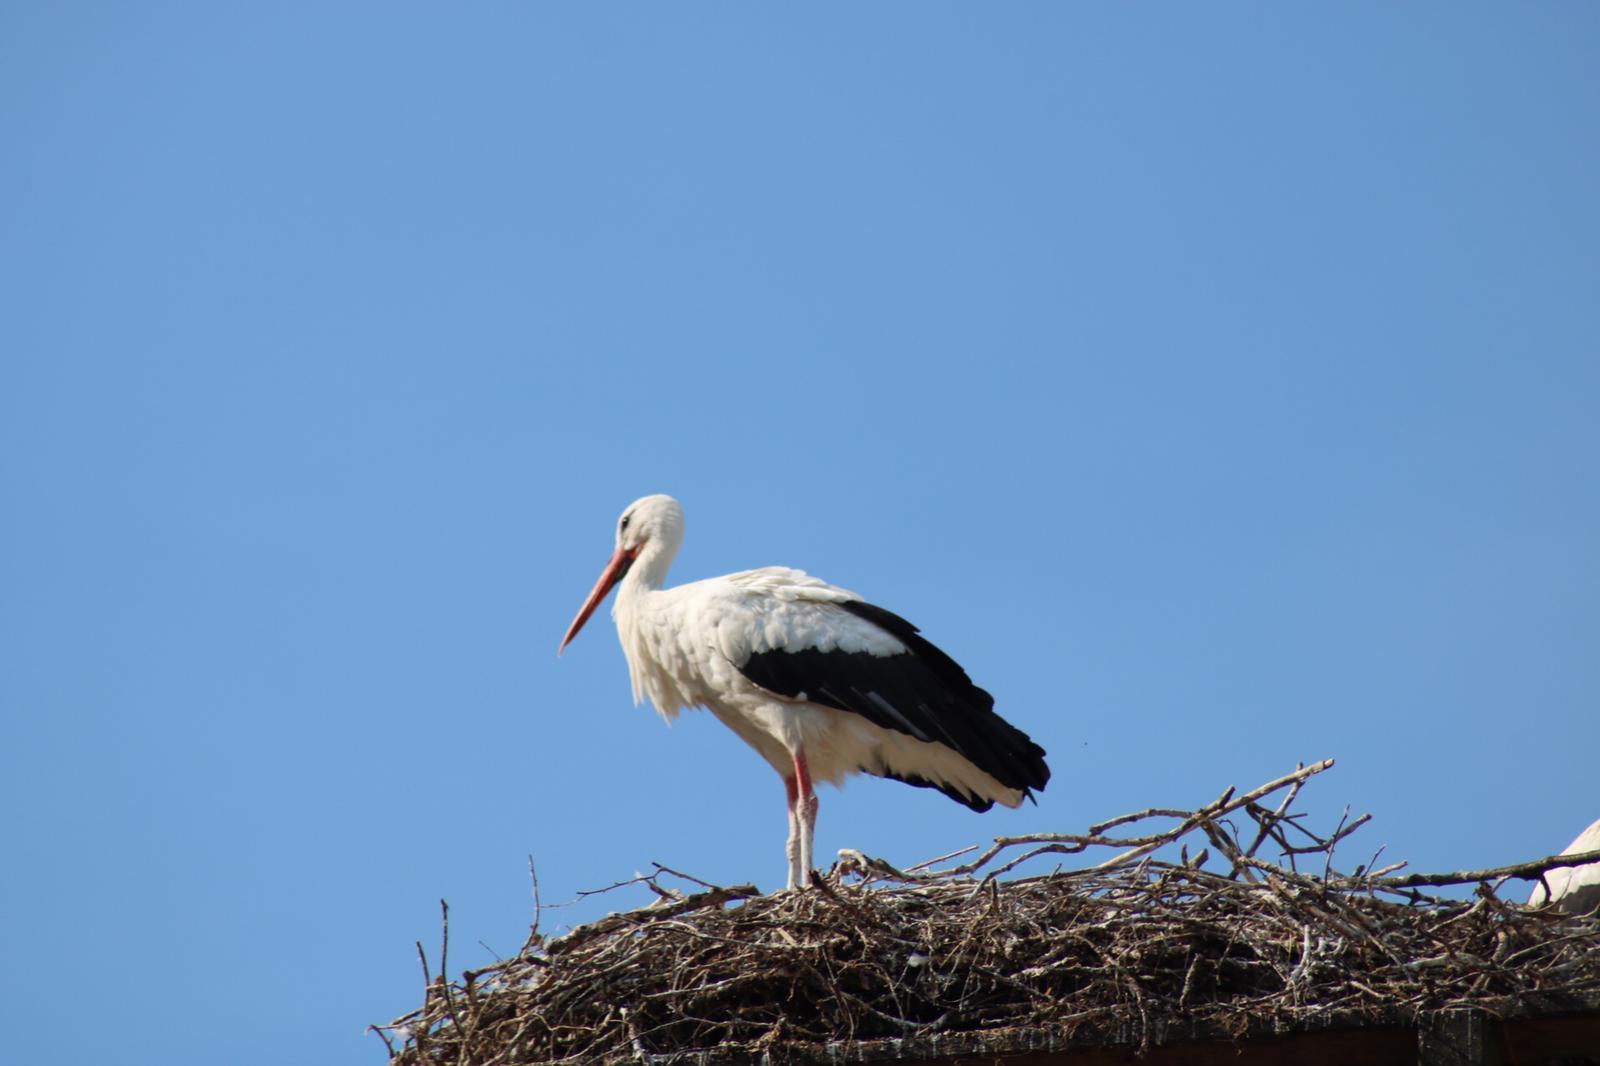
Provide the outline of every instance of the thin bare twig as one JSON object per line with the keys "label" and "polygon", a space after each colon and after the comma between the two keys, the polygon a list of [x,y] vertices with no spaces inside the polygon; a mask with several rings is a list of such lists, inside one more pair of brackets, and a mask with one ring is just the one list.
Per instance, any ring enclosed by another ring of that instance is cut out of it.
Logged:
{"label": "thin bare twig", "polygon": [[1387,888],[1437,887],[1468,884],[1506,879],[1539,880],[1551,870],[1600,862],[1600,849],[1579,853],[1550,856],[1534,861],[1487,869],[1461,871],[1437,874],[1414,874],[1401,877],[1378,880],[1373,882]]}

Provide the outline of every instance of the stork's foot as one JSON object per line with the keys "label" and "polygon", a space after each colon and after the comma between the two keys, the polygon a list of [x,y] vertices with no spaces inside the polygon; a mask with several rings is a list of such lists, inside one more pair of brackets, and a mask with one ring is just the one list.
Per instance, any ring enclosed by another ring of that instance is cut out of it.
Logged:
{"label": "stork's foot", "polygon": [[802,871],[797,875],[792,874],[788,883],[782,891],[786,893],[805,891],[818,886],[821,882],[822,875],[819,871],[812,870],[808,871]]}

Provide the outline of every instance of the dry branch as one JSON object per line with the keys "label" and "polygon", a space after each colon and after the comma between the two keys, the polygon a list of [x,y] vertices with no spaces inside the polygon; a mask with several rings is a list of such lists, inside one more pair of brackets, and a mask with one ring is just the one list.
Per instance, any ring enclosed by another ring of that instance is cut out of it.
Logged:
{"label": "dry branch", "polygon": [[1438,874],[1416,874],[1393,878],[1379,878],[1374,881],[1386,888],[1397,889],[1427,886],[1438,887],[1514,879],[1529,880],[1540,880],[1542,875],[1554,869],[1600,862],[1600,849],[1586,852],[1554,855],[1534,861],[1488,869]]}

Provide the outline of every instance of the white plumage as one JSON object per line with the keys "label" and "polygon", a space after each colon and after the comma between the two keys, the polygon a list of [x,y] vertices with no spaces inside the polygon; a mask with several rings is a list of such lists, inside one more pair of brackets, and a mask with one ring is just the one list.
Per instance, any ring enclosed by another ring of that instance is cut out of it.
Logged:
{"label": "white plumage", "polygon": [[668,496],[649,496],[630,505],[618,523],[615,553],[561,643],[564,650],[614,584],[621,584],[612,610],[631,674],[635,703],[647,697],[669,722],[684,708],[705,706],[768,761],[785,781],[789,796],[789,885],[796,888],[809,876],[816,805],[813,781],[840,784],[850,773],[865,772],[937,789],[979,811],[997,802],[1014,807],[1049,780],[1043,749],[992,712],[992,697],[971,683],[964,671],[901,618],[798,570],[774,566],[664,589],[665,573],[683,542],[682,508]]}
{"label": "white plumage", "polygon": [[[1557,909],[1574,914],[1586,914],[1600,908],[1600,862],[1551,870],[1544,877],[1550,888],[1549,896]],[[1573,855],[1600,850],[1600,820],[1596,820],[1560,854]],[[1545,905],[1547,895],[1544,882],[1535,885],[1528,902],[1531,907]]]}

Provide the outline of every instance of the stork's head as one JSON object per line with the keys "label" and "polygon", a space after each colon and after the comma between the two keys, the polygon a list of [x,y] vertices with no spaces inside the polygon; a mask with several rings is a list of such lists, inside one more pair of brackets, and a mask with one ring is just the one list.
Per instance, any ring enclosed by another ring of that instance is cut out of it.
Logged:
{"label": "stork's head", "polygon": [[684,526],[683,511],[678,502],[670,496],[658,494],[641,498],[628,506],[618,520],[614,553],[562,641],[558,653],[574,638],[608,593],[639,563],[640,575],[651,587],[658,587],[682,542]]}
{"label": "stork's head", "polygon": [[670,544],[673,551],[682,544],[684,517],[680,503],[670,496],[658,494],[638,499],[624,510],[618,521],[616,539],[616,551],[632,551],[636,558],[650,544],[661,546]]}

